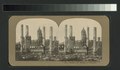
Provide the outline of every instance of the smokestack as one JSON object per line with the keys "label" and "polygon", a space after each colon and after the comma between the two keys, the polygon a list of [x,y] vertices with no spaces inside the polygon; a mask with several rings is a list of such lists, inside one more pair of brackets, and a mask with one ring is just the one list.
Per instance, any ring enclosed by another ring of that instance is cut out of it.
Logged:
{"label": "smokestack", "polygon": [[46,36],[45,38],[46,35],[45,34],[45,25],[43,28],[43,45],[45,45]]}
{"label": "smokestack", "polygon": [[56,36],[54,36],[54,41],[57,41]]}
{"label": "smokestack", "polygon": [[68,39],[67,34],[67,25],[65,25],[65,42],[64,45],[65,43],[64,49],[65,54],[66,52]]}
{"label": "smokestack", "polygon": [[45,40],[45,25],[43,28],[43,37]]}
{"label": "smokestack", "polygon": [[93,54],[95,54],[96,48],[96,39],[97,33],[97,29],[98,28],[94,27],[93,38]]}
{"label": "smokestack", "polygon": [[65,25],[65,37],[67,37],[67,25]]}
{"label": "smokestack", "polygon": [[53,40],[53,27],[51,25],[50,30],[50,39]]}
{"label": "smokestack", "polygon": [[21,26],[21,37],[25,36],[24,35],[23,30],[23,23]]}
{"label": "smokestack", "polygon": [[87,48],[89,45],[89,27],[87,27]]}
{"label": "smokestack", "polygon": [[52,48],[53,36],[53,27],[51,25],[50,30],[50,42],[49,49],[51,55],[52,53]]}
{"label": "smokestack", "polygon": [[26,36],[29,36],[29,28],[27,24],[26,27]]}
{"label": "smokestack", "polygon": [[89,27],[87,27],[87,54],[89,54]]}
{"label": "smokestack", "polygon": [[100,41],[100,37],[98,37],[98,41]]}
{"label": "smokestack", "polygon": [[72,32],[73,29],[72,26],[70,26],[70,38],[72,35],[73,30]]}
{"label": "smokestack", "polygon": [[23,50],[24,38],[24,34],[23,27],[23,23],[21,26],[21,45],[20,52],[24,51]]}

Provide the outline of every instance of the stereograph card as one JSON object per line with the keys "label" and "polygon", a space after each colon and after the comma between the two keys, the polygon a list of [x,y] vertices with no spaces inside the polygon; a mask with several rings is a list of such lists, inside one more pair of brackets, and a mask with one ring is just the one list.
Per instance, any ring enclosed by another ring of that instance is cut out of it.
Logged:
{"label": "stereograph card", "polygon": [[103,16],[95,15],[97,16],[92,15],[94,16],[11,16],[9,20],[9,61],[10,65],[15,66],[105,66],[109,64],[109,19],[108,17],[103,15]]}

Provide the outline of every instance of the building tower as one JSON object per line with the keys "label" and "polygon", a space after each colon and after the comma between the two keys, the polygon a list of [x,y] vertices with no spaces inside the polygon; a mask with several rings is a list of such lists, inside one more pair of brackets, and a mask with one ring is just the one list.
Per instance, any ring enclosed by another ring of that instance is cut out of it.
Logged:
{"label": "building tower", "polygon": [[81,32],[81,36],[82,42],[82,46],[86,46],[86,39],[87,41],[86,32],[84,28],[83,28]]}
{"label": "building tower", "polygon": [[98,28],[94,27],[93,38],[93,55],[95,55],[96,47],[96,39],[97,33],[97,29]]}
{"label": "building tower", "polygon": [[21,45],[20,52],[23,52],[24,42],[24,34],[23,27],[23,23],[21,26]]}
{"label": "building tower", "polygon": [[66,53],[68,41],[67,32],[67,25],[65,25],[65,35],[64,39],[65,37],[65,41],[64,52]]}
{"label": "building tower", "polygon": [[26,27],[26,34],[25,47],[25,52],[26,52],[30,49],[31,41],[31,36],[29,36],[29,28],[27,24]]}
{"label": "building tower", "polygon": [[38,38],[37,42],[38,40],[37,45],[39,46],[43,44],[42,41],[43,43],[42,33],[41,28],[40,30],[40,26],[37,32],[37,38],[38,36],[37,40]]}
{"label": "building tower", "polygon": [[67,51],[71,53],[74,51],[75,41],[75,36],[73,36],[73,28],[74,27],[70,26],[70,30],[69,39],[68,40]]}
{"label": "building tower", "polygon": [[52,54],[52,50],[53,38],[53,27],[51,25],[50,30],[50,41],[49,48],[50,56]]}

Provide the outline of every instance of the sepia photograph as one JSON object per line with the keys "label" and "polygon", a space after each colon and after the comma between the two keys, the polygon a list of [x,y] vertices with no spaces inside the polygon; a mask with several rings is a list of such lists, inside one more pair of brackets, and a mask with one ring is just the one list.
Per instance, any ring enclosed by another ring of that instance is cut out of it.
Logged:
{"label": "sepia photograph", "polygon": [[109,65],[109,21],[108,17],[104,16],[12,16],[9,20],[9,61],[10,65],[15,66],[106,66],[108,63]]}

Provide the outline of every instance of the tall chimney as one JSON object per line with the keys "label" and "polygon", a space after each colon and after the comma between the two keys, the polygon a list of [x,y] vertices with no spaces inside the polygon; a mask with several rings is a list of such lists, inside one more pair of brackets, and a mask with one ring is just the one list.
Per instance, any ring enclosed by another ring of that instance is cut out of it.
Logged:
{"label": "tall chimney", "polygon": [[24,34],[23,27],[23,23],[21,26],[21,45],[20,52],[23,52],[23,48],[24,40]]}
{"label": "tall chimney", "polygon": [[65,25],[65,41],[64,52],[66,52],[68,39],[67,34],[67,25]]}
{"label": "tall chimney", "polygon": [[70,37],[72,37],[72,34],[73,30],[72,26],[70,26]]}
{"label": "tall chimney", "polygon": [[93,38],[93,54],[95,54],[96,48],[96,39],[97,33],[97,29],[98,28],[94,27]]}
{"label": "tall chimney", "polygon": [[23,31],[23,23],[21,26],[21,36],[22,38],[24,34]]}
{"label": "tall chimney", "polygon": [[86,43],[87,47],[87,54],[89,54],[89,27],[87,27],[87,45]]}
{"label": "tall chimney", "polygon": [[89,27],[87,27],[87,48],[89,45]]}
{"label": "tall chimney", "polygon": [[65,37],[67,37],[67,25],[65,25]]}
{"label": "tall chimney", "polygon": [[100,37],[98,37],[98,41],[100,42]]}
{"label": "tall chimney", "polygon": [[52,42],[53,40],[53,27],[51,25],[50,30],[50,38]]}
{"label": "tall chimney", "polygon": [[43,28],[43,45],[45,46],[46,35],[45,32],[45,25]]}
{"label": "tall chimney", "polygon": [[57,39],[55,35],[54,37],[54,41],[57,41]]}
{"label": "tall chimney", "polygon": [[29,28],[27,24],[26,27],[26,36],[29,36]]}
{"label": "tall chimney", "polygon": [[50,42],[49,49],[51,55],[52,53],[52,48],[53,36],[53,27],[51,25],[50,30]]}

